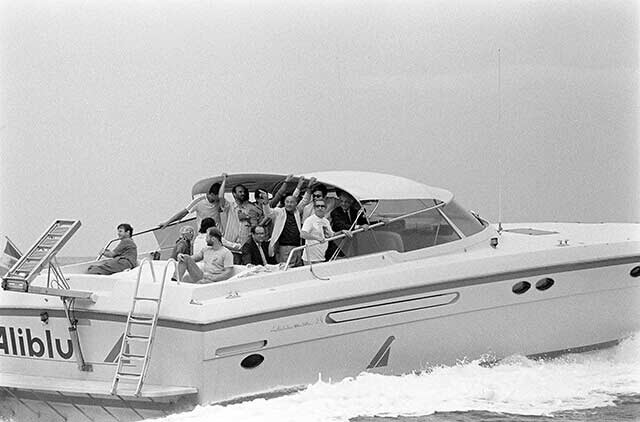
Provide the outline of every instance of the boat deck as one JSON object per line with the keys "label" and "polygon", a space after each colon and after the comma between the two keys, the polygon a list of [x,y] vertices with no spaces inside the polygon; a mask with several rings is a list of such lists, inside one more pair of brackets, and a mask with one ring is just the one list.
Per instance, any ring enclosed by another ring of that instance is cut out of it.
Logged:
{"label": "boat deck", "polygon": [[[4,388],[61,393],[67,395],[110,395],[111,385],[110,381],[83,380],[54,377],[34,376],[19,374],[14,374],[2,373],[0,376]],[[198,389],[193,387],[173,386],[164,386],[149,384],[145,383],[139,396],[141,398],[150,398],[154,399],[171,398],[189,395],[198,394]],[[118,388],[117,396],[122,397],[135,397],[135,384],[130,385],[121,383]]]}

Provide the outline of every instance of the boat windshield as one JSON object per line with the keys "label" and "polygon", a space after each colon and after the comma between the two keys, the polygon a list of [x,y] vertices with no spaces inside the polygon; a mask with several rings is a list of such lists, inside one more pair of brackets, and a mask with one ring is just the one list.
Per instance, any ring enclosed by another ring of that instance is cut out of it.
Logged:
{"label": "boat windshield", "polygon": [[352,239],[344,239],[341,248],[345,256],[355,256],[390,250],[405,252],[426,248],[451,242],[476,233],[484,229],[483,225],[473,216],[453,201],[447,204],[433,199],[404,199],[402,200],[389,200],[369,201],[362,203],[363,208],[372,229],[362,232],[355,233]]}
{"label": "boat windshield", "polygon": [[455,227],[459,229],[466,238],[483,230],[485,226],[467,210],[461,206],[454,200],[452,200],[443,207],[442,211],[451,221]]}

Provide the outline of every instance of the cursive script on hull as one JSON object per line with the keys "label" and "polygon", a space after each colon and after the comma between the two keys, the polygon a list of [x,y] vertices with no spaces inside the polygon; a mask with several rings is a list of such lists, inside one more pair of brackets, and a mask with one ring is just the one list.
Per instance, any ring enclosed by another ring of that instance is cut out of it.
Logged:
{"label": "cursive script on hull", "polygon": [[53,359],[60,358],[67,360],[71,358],[73,354],[73,346],[71,339],[66,339],[66,349],[64,345],[65,340],[53,337],[50,330],[45,329],[43,338],[33,334],[30,328],[0,326],[0,354],[18,356],[33,357],[40,358],[44,357]]}

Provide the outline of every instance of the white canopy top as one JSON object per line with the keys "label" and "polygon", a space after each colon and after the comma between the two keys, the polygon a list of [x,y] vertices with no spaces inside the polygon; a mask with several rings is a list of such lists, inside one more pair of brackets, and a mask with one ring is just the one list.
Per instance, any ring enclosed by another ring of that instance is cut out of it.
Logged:
{"label": "white canopy top", "polygon": [[360,201],[373,200],[426,199],[435,199],[447,203],[453,198],[452,193],[446,190],[429,186],[403,177],[380,173],[357,171],[329,171],[304,174],[305,178],[315,177],[320,182],[339,188],[348,192]]}
{"label": "white canopy top", "polygon": [[[330,188],[338,188],[349,193],[359,201],[376,200],[425,199],[435,199],[447,203],[453,198],[452,193],[443,189],[431,187],[403,177],[380,173],[357,171],[329,171],[325,172],[305,173],[294,178],[295,183],[300,176],[309,179],[314,176],[317,181],[326,185]],[[240,183],[245,185],[252,192],[259,187],[271,191],[285,179],[286,175],[245,173],[247,174],[228,174],[226,190],[230,191],[233,186]],[[206,193],[211,185],[222,180],[221,175],[197,181],[192,190],[193,195]]]}

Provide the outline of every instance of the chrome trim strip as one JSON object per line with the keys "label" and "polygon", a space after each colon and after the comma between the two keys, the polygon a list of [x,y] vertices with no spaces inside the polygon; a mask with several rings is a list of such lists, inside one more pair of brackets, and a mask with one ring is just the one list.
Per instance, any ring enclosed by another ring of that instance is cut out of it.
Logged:
{"label": "chrome trim strip", "polygon": [[259,341],[254,342],[241,344],[217,348],[215,352],[216,357],[226,356],[241,353],[246,353],[252,351],[259,350],[267,346],[267,340],[263,340]]}
{"label": "chrome trim strip", "polygon": [[329,323],[339,323],[365,319],[425,309],[447,305],[455,302],[460,297],[459,293],[455,293],[441,294],[383,303],[331,312],[327,315],[326,320]]}

